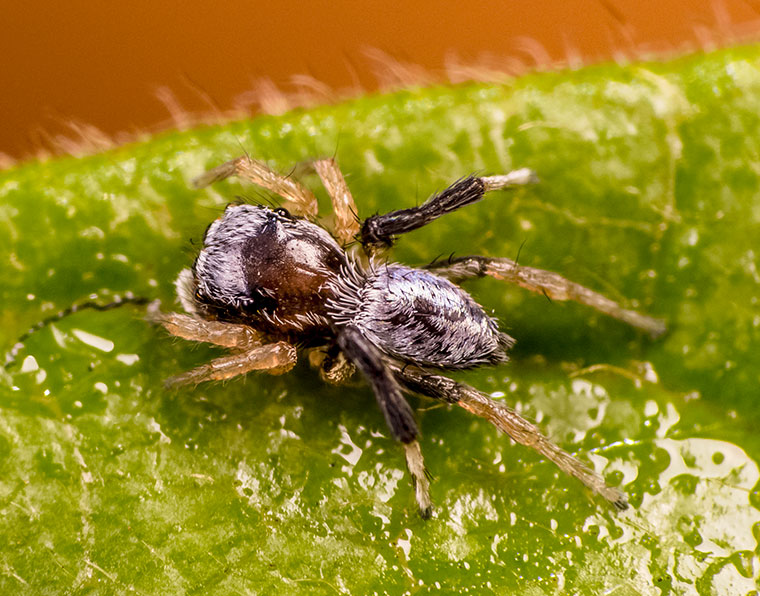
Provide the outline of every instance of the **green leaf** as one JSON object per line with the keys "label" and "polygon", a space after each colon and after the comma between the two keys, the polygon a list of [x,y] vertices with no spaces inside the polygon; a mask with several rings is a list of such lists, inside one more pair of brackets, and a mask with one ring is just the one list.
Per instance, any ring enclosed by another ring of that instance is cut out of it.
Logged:
{"label": "green leaf", "polygon": [[[203,192],[190,189],[191,178],[244,151],[286,172],[297,162],[336,154],[363,216],[413,204],[468,173],[532,167],[542,182],[515,194],[499,193],[401,239],[392,257],[415,266],[449,253],[516,257],[524,264],[549,269],[668,322],[669,334],[657,341],[579,305],[556,303],[489,279],[467,286],[518,341],[510,363],[457,376],[517,407],[566,449],[576,452],[629,494],[633,509],[620,515],[576,481],[468,413],[413,399],[423,431],[422,445],[433,480],[434,518],[424,523],[418,516],[400,448],[391,440],[368,387],[326,387],[305,362],[283,377],[260,375],[170,392],[161,380],[211,359],[221,351],[173,340],[143,320],[143,308],[78,312],[30,336],[0,384],[0,593],[287,594],[472,592],[506,594],[757,594],[760,565],[760,433],[760,272],[760,47],[754,45],[660,63],[613,65],[529,76],[506,83],[415,89],[291,113],[164,135],[99,155],[26,164],[0,174],[0,318],[7,350],[28,327],[75,302],[131,291],[173,308],[173,280],[193,259],[205,228],[237,194],[259,199],[262,191],[229,180]],[[313,174],[303,181],[318,192],[325,213],[329,204]]]}

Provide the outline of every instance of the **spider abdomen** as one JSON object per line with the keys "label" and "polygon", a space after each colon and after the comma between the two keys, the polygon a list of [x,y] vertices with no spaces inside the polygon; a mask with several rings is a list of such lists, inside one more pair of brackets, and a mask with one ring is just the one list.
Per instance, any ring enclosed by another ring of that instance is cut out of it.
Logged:
{"label": "spider abdomen", "polygon": [[426,271],[398,265],[390,265],[377,268],[369,274],[361,290],[351,322],[371,342],[387,354],[402,361],[424,366],[455,369],[461,369],[507,360],[506,351],[513,343],[512,338],[499,331],[497,324],[465,291],[449,281]]}

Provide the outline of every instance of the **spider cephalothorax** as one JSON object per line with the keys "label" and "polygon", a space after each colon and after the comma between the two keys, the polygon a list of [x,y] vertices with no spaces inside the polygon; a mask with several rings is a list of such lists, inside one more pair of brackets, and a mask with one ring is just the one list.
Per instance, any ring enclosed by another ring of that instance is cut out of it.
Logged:
{"label": "spider cephalothorax", "polygon": [[[172,385],[228,378],[259,369],[276,375],[294,367],[298,350],[311,349],[310,359],[325,380],[339,384],[358,370],[371,386],[393,436],[403,444],[421,515],[428,517],[431,512],[428,482],[417,438],[419,428],[402,392],[416,393],[458,405],[485,418],[520,443],[529,445],[622,509],[628,506],[624,495],[590,469],[545,438],[537,428],[502,403],[437,373],[503,362],[514,340],[455,282],[486,275],[513,282],[557,300],[574,299],[656,335],[664,330],[663,322],[626,309],[601,295],[552,273],[519,265],[506,258],[464,257],[418,269],[379,260],[376,253],[391,245],[396,236],[418,228],[445,214],[483,198],[484,192],[524,185],[535,180],[530,170],[518,170],[502,176],[464,178],[420,206],[371,217],[359,223],[351,195],[333,159],[313,162],[330,195],[336,215],[332,234],[316,222],[316,199],[305,187],[270,170],[266,165],[244,156],[211,170],[196,182],[200,187],[235,174],[283,196],[292,210],[234,203],[206,231],[203,246],[191,270],[182,271],[176,283],[179,299],[187,314],[162,313],[155,316],[172,334],[191,340],[209,342],[232,349],[233,353],[169,380]],[[345,248],[357,238],[362,251]]]}
{"label": "spider cephalothorax", "polygon": [[209,226],[204,239],[204,245],[194,264],[192,281],[195,308],[207,318],[249,324],[274,336],[281,335],[286,339],[303,340],[307,334],[325,334],[329,329],[326,301],[331,295],[327,284],[349,265],[346,254],[326,230],[304,219],[291,216],[285,209],[270,209],[264,206],[242,204],[228,206],[223,216]]}

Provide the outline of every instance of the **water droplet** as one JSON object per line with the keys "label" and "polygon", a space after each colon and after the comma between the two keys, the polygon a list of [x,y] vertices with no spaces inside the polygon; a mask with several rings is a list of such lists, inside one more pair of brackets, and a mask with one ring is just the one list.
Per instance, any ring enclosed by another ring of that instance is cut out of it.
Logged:
{"label": "water droplet", "polygon": [[30,355],[23,360],[21,368],[21,372],[24,373],[33,372],[39,370],[39,366],[34,356]]}
{"label": "water droplet", "polygon": [[107,353],[112,351],[114,348],[114,343],[110,340],[98,336],[79,329],[75,329],[71,331],[75,337],[87,345]]}

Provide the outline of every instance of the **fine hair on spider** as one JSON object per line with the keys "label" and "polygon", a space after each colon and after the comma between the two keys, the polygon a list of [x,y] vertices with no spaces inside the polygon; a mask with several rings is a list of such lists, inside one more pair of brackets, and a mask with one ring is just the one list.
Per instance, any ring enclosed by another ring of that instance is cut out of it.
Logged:
{"label": "fine hair on spider", "polygon": [[340,384],[359,372],[371,388],[393,438],[402,444],[418,507],[423,519],[431,516],[430,485],[419,443],[417,421],[403,394],[412,393],[459,406],[491,422],[518,443],[532,448],[622,510],[629,506],[621,490],[608,486],[600,475],[545,437],[538,428],[505,404],[468,385],[452,380],[441,373],[506,362],[513,340],[458,283],[488,275],[557,300],[575,300],[656,337],[666,331],[663,321],[628,309],[598,293],[548,271],[519,265],[511,259],[476,256],[454,257],[417,269],[379,258],[403,234],[425,226],[440,217],[483,199],[491,191],[516,189],[537,182],[534,172],[522,168],[500,176],[466,176],[419,205],[359,220],[354,199],[334,159],[322,159],[311,162],[332,201],[333,215],[330,228],[317,221],[317,200],[312,192],[291,177],[280,174],[246,154],[202,174],[194,183],[198,189],[235,175],[284,198],[282,207],[232,203],[206,230],[202,247],[191,268],[181,271],[175,283],[178,300],[185,312],[154,312],[149,316],[176,337],[227,347],[231,353],[167,380],[170,387],[226,379],[257,370],[279,375],[292,369],[302,351],[326,383]]}

